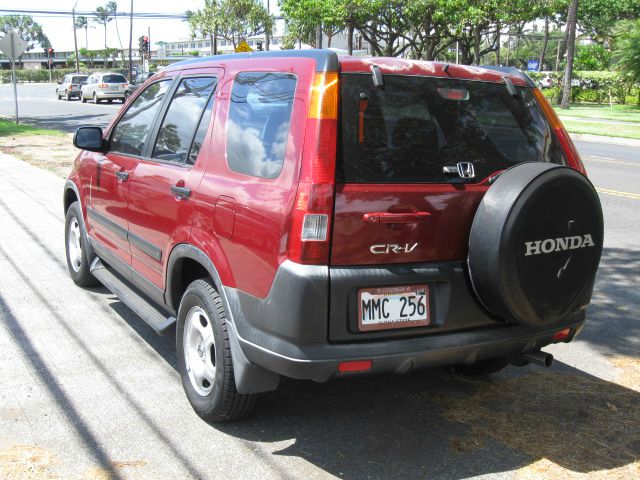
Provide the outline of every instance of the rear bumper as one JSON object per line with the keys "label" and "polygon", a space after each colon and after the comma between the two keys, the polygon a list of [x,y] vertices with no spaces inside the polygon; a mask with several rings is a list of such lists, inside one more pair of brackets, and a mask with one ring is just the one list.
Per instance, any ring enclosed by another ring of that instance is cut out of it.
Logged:
{"label": "rear bumper", "polygon": [[462,364],[472,364],[480,360],[506,355],[516,355],[541,349],[552,342],[552,337],[559,329],[572,328],[571,336],[565,341],[571,341],[584,325],[584,312],[568,320],[551,328],[538,330],[518,325],[504,326],[476,331],[427,336],[418,338],[360,344],[327,344],[317,348],[312,352],[301,352],[301,357],[289,357],[239,338],[240,344],[247,359],[252,363],[273,372],[286,377],[324,382],[334,377],[352,375],[352,373],[340,373],[338,369],[340,363],[349,361],[370,360],[373,366],[365,373],[405,373],[415,370]]}
{"label": "rear bumper", "polygon": [[114,92],[109,92],[105,91],[101,92],[100,91],[96,91],[96,96],[98,99],[119,98],[124,98],[126,92],[122,91]]}
{"label": "rear bumper", "polygon": [[[438,272],[439,278],[446,278],[450,295],[437,301],[441,323],[435,322],[431,328],[407,329],[399,337],[396,331],[389,331],[387,336],[363,334],[353,334],[341,342],[330,341],[329,326],[337,314],[328,304],[336,301],[336,294],[330,286],[331,268],[319,266],[306,266],[287,261],[280,266],[269,294],[265,299],[256,298],[236,289],[224,287],[224,295],[232,322],[234,335],[243,354],[250,363],[271,372],[288,377],[322,382],[345,374],[338,371],[339,364],[346,361],[371,360],[372,366],[368,373],[396,372],[403,373],[416,369],[458,364],[470,364],[482,359],[509,354],[517,354],[539,349],[552,342],[552,335],[563,328],[572,328],[572,337],[580,330],[585,318],[585,311],[581,310],[551,327],[536,328],[522,325],[506,324],[491,318],[473,299],[466,285],[462,269],[441,265],[434,270],[434,265],[403,269],[401,274],[390,272],[390,268],[366,269],[367,276],[382,284],[390,284],[389,275],[396,275],[397,284],[429,281],[429,272]],[[458,325],[457,329],[451,328],[451,324]]]}

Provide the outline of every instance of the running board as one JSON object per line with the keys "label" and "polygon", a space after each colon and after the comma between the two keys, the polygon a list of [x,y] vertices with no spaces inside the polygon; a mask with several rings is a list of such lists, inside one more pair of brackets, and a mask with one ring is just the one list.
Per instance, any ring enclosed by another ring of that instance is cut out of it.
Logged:
{"label": "running board", "polygon": [[168,317],[155,308],[143,297],[112,272],[109,268],[105,266],[98,257],[93,262],[90,270],[94,277],[100,281],[103,285],[115,295],[157,333],[163,335],[169,332],[176,322],[176,318],[172,316]]}

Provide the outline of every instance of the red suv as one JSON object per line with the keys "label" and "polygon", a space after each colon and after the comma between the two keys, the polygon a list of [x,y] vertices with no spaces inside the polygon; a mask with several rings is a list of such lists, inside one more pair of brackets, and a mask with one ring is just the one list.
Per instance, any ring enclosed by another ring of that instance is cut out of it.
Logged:
{"label": "red suv", "polygon": [[511,363],[550,363],[552,357],[539,350],[549,343],[571,341],[582,327],[602,249],[603,223],[599,200],[568,135],[538,89],[522,73],[391,58],[350,58],[323,49],[229,55],[180,62],[158,73],[135,92],[105,132],[95,126],[78,129],[73,142],[81,150],[64,190],[67,262],[72,279],[82,287],[101,282],[160,334],[175,329],[179,369],[186,393],[196,413],[209,422],[235,419],[250,411],[257,393],[276,389],[281,376],[325,382],[333,377],[453,365],[463,372],[487,373]]}

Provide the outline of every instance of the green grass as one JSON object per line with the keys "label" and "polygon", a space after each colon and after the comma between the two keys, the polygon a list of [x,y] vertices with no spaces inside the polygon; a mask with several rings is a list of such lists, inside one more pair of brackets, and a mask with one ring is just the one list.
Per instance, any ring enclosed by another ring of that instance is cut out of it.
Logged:
{"label": "green grass", "polygon": [[15,121],[11,120],[0,119],[0,137],[6,136],[37,135],[49,135],[62,136],[66,135],[65,132],[59,131],[57,130],[43,129],[23,124],[16,124]]}
{"label": "green grass", "polygon": [[605,124],[598,122],[594,122],[574,121],[566,119],[562,119],[562,122],[568,132],[573,133],[577,133],[598,135],[602,136],[627,138],[640,140],[640,122],[636,127],[635,125],[613,124]]}
{"label": "green grass", "polygon": [[560,117],[567,116],[587,118],[598,118],[631,122],[640,122],[640,105],[613,105],[611,108],[609,105],[585,104],[572,104],[569,109],[562,109],[556,106],[553,107]]}

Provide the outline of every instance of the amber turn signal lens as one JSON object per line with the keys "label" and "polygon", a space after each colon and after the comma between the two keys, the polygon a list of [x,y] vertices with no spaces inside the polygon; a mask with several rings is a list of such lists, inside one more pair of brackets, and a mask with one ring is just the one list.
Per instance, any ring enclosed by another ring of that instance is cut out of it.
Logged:
{"label": "amber turn signal lens", "polygon": [[326,72],[324,73],[316,73],[312,88],[309,112],[308,117],[318,119],[337,119],[338,109],[338,72]]}

